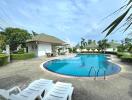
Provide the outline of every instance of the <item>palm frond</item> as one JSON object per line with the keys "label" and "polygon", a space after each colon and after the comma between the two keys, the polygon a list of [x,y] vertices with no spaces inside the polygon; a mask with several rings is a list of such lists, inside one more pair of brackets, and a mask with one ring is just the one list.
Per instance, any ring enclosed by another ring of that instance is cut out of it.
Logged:
{"label": "palm frond", "polygon": [[132,0],[128,0],[130,1],[126,4],[129,5],[132,3]]}
{"label": "palm frond", "polygon": [[107,27],[103,30],[103,33],[108,30],[109,30],[107,34],[106,33],[106,37],[117,27],[126,16],[131,8],[130,6],[123,14],[116,19]]}
{"label": "palm frond", "polygon": [[132,0],[130,0],[130,1],[115,11],[108,15],[104,18],[101,20],[103,20],[118,12],[122,10],[127,8],[132,2]]}
{"label": "palm frond", "polygon": [[106,37],[114,31],[116,27],[126,18],[126,21],[125,19],[125,22],[122,26],[117,29],[118,30],[123,27],[126,26],[125,30],[124,31],[124,32],[129,29],[130,29],[130,28],[132,25],[132,13],[130,13],[130,14],[127,18],[126,17],[128,14],[129,10],[130,11],[132,7],[132,0],[127,0],[125,2],[127,1],[127,3],[123,6],[119,8],[119,9],[114,12],[113,13],[113,14],[124,9],[124,7],[126,11],[118,17],[109,25],[102,31],[102,33],[106,32],[108,29],[107,35],[106,33]]}
{"label": "palm frond", "polygon": [[125,28],[124,33],[126,31],[131,27],[132,23],[131,23]]}
{"label": "palm frond", "polygon": [[121,10],[126,8],[127,6],[127,4],[121,7],[115,11],[111,13],[105,17],[100,21],[102,21],[106,19],[114,14],[115,14]]}

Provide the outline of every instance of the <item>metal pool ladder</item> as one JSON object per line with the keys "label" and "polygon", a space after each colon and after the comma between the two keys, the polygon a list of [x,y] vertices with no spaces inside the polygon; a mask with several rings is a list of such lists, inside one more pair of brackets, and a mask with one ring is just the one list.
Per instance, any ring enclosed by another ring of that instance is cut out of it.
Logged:
{"label": "metal pool ladder", "polygon": [[93,69],[95,73],[94,81],[95,79],[96,81],[96,71],[94,67],[95,66],[92,66],[89,71],[89,77],[92,70]]}
{"label": "metal pool ladder", "polygon": [[[106,78],[106,70],[104,68],[103,72],[104,70],[104,81]],[[97,72],[97,78],[99,76],[100,68],[99,68]]]}

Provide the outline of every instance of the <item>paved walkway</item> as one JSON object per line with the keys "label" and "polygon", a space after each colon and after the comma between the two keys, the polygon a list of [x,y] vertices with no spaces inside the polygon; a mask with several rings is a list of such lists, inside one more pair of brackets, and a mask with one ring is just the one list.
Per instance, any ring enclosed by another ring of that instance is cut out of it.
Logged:
{"label": "paved walkway", "polygon": [[121,73],[111,78],[107,78],[107,80],[99,79],[95,80],[87,78],[69,78],[57,76],[53,74],[46,72],[45,72],[39,67],[41,63],[48,59],[43,57],[41,58],[36,58],[24,61],[18,61],[12,62],[12,63],[2,67],[0,67],[0,88],[8,89],[12,87],[17,85],[23,89],[24,88],[33,81],[37,79],[42,78],[51,79],[55,81],[69,82],[72,83],[75,88],[75,90],[73,96],[73,100],[132,100],[132,64],[125,64],[123,63],[118,59],[114,56],[113,55],[114,62],[118,63],[122,65],[124,69],[123,70],[125,71],[119,72]]}

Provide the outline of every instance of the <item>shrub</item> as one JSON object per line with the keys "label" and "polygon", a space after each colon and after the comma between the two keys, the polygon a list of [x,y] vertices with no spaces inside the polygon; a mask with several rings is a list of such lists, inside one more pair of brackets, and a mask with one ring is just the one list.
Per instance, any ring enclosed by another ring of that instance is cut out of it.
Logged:
{"label": "shrub", "polygon": [[117,56],[119,57],[123,56],[124,53],[122,52],[117,52]]}
{"label": "shrub", "polygon": [[73,49],[73,53],[77,53],[77,48],[74,47]]}
{"label": "shrub", "polygon": [[2,53],[2,49],[0,47],[0,53]]}
{"label": "shrub", "polygon": [[107,52],[109,51],[105,52],[105,54],[110,54],[117,55],[117,53],[115,52]]}
{"label": "shrub", "polygon": [[24,48],[22,48],[18,50],[17,53],[20,54],[24,54]]}
{"label": "shrub", "polygon": [[33,58],[35,57],[35,53],[26,53],[22,54],[11,54],[11,59],[14,60],[23,60]]}
{"label": "shrub", "polygon": [[121,45],[117,47],[117,51],[120,52],[124,52],[126,48],[124,48],[126,47]]}
{"label": "shrub", "polygon": [[72,48],[68,48],[70,54],[71,52],[72,54],[73,50]]}
{"label": "shrub", "polygon": [[132,54],[130,55],[125,55],[121,56],[121,60],[127,62],[132,62]]}
{"label": "shrub", "polygon": [[127,55],[130,55],[130,53],[126,52],[117,52],[117,56],[119,57]]}
{"label": "shrub", "polygon": [[0,54],[0,66],[2,66],[8,63],[8,56],[4,54]]}

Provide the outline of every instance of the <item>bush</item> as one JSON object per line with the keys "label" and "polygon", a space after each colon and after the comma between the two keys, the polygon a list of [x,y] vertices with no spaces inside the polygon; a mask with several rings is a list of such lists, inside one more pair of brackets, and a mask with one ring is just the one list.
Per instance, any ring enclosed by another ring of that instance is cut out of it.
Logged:
{"label": "bush", "polygon": [[73,50],[72,48],[68,48],[70,54],[71,52],[72,54]]}
{"label": "bush", "polygon": [[73,49],[73,53],[77,53],[77,48],[74,47]]}
{"label": "bush", "polygon": [[7,56],[4,54],[0,54],[0,66],[2,66],[8,63],[8,56]]}
{"label": "bush", "polygon": [[35,53],[25,53],[23,54],[11,54],[11,60],[23,60],[33,58],[35,57]]}
{"label": "bush", "polygon": [[132,62],[132,54],[130,55],[125,55],[121,56],[121,60],[127,62]]}
{"label": "bush", "polygon": [[124,52],[126,48],[124,48],[126,47],[121,45],[117,47],[117,51],[120,52]]}
{"label": "bush", "polygon": [[2,53],[2,49],[0,47],[0,53]]}
{"label": "bush", "polygon": [[17,53],[20,54],[24,54],[24,49],[22,48],[18,50]]}
{"label": "bush", "polygon": [[122,52],[117,52],[117,56],[119,57],[123,56],[124,53]]}
{"label": "bush", "polygon": [[126,55],[127,56],[128,55],[129,57],[130,53],[126,52],[117,52],[117,55],[119,58]]}
{"label": "bush", "polygon": [[117,55],[117,53],[115,52],[107,52],[109,51],[105,52],[105,54],[110,54]]}

